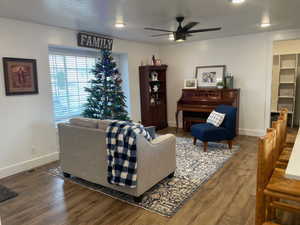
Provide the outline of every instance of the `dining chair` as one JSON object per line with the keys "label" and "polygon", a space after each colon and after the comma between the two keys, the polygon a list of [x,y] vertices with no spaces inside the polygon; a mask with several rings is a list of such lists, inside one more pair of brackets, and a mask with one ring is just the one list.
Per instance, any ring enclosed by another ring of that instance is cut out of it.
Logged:
{"label": "dining chair", "polygon": [[289,112],[287,108],[282,108],[280,111],[280,116],[282,116],[285,122],[284,138],[285,142],[285,147],[288,147],[292,148],[294,144],[294,140],[292,140],[287,138],[288,132],[287,133],[288,129],[288,114]]}
{"label": "dining chair", "polygon": [[266,222],[267,214],[267,199],[264,193],[264,191],[272,175],[274,168],[274,162],[273,153],[276,133],[274,131],[271,127],[268,131],[265,136],[259,139],[257,159],[258,160],[257,169],[257,176],[256,199],[256,210],[255,225],[261,225]]}
{"label": "dining chair", "polygon": [[278,209],[286,211],[300,213],[300,206],[299,206],[293,202],[300,203],[300,181],[291,179],[285,178],[285,170],[280,168],[275,168],[276,154],[276,143],[281,137],[277,134],[276,129],[273,128],[268,130],[265,136],[260,138],[259,141],[258,155],[257,160],[258,160],[257,175],[257,184],[256,207],[256,225],[267,224],[274,224],[271,222],[275,219],[276,211]]}
{"label": "dining chair", "polygon": [[282,136],[283,134],[282,138],[281,149],[280,154],[278,160],[280,162],[283,164],[287,164],[290,158],[292,150],[291,143],[289,144],[286,142],[287,138],[287,126],[288,114],[288,110],[286,109],[282,109],[280,112],[280,114],[279,119],[283,120],[283,124],[281,124]]}

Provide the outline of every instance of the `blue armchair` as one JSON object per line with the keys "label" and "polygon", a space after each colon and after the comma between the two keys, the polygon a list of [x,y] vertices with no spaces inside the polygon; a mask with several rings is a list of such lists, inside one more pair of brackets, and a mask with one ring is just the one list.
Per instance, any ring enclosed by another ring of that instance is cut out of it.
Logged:
{"label": "blue armchair", "polygon": [[197,139],[201,140],[204,144],[204,151],[206,152],[207,150],[208,142],[218,142],[223,140],[227,140],[230,149],[232,149],[232,141],[236,135],[236,117],[237,109],[234,107],[226,105],[220,105],[215,108],[216,113],[217,112],[218,112],[226,114],[226,115],[223,122],[220,127],[216,127],[210,123],[206,123],[196,124],[191,127],[192,136],[194,137],[194,146],[196,143]]}

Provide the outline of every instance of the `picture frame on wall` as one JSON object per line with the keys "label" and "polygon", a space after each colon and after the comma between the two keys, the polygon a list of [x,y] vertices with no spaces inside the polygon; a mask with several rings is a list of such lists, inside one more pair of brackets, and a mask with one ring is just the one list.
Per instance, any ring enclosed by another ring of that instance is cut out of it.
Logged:
{"label": "picture frame on wall", "polygon": [[217,87],[217,84],[224,81],[226,70],[226,65],[215,65],[211,66],[197,66],[196,69],[196,78],[198,82],[198,86],[201,87],[213,87],[211,88]]}
{"label": "picture frame on wall", "polygon": [[39,90],[38,89],[37,69],[36,60],[34,59],[11,58],[5,57],[3,59],[4,75],[6,96],[16,95],[38,94]]}
{"label": "picture frame on wall", "polygon": [[197,79],[185,79],[184,82],[184,88],[187,89],[193,89],[197,88]]}

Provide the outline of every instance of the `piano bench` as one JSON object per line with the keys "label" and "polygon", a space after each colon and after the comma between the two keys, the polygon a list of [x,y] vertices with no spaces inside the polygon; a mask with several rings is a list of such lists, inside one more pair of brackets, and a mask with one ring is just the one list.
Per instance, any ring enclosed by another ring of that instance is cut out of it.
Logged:
{"label": "piano bench", "polygon": [[184,125],[183,129],[186,131],[190,131],[191,128],[193,124],[206,123],[206,119],[202,118],[194,117],[184,117]]}

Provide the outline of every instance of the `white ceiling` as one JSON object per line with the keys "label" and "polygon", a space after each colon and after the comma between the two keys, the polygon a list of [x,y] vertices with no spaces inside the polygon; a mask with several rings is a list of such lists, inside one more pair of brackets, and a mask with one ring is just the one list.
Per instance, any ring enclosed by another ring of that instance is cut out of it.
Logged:
{"label": "white ceiling", "polygon": [[[155,38],[149,36],[153,34],[159,34],[160,32],[145,31],[143,28],[149,26],[167,29],[176,29],[177,25],[174,18],[178,15],[182,15],[186,17],[186,22],[193,21],[201,22],[194,28],[197,29],[220,26],[224,28],[220,31],[197,34],[188,40],[200,40],[252,33],[263,32],[267,30],[274,30],[300,28],[300,0],[246,0],[242,5],[233,5],[227,0],[0,0],[0,17],[4,17],[37,23],[73,29],[100,33],[124,39],[131,40],[161,43],[168,42],[167,37]],[[265,29],[260,28],[259,25],[264,17],[269,17],[272,27]],[[120,30],[114,28],[114,24],[117,20],[126,22],[127,27]]]}

